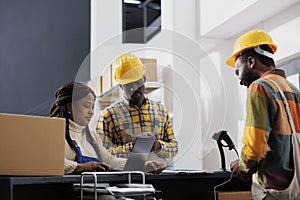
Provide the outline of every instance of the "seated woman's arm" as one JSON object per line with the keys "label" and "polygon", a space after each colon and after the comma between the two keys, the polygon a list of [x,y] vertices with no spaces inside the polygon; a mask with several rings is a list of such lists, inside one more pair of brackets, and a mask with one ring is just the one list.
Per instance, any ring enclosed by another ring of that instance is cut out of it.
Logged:
{"label": "seated woman's arm", "polygon": [[69,160],[65,158],[65,162],[64,173],[67,174],[72,174],[70,173],[76,174],[80,174],[83,172],[93,172],[102,171],[106,171],[111,168],[110,167],[110,166],[102,162],[93,162],[93,161],[85,163],[78,163],[74,161]]}

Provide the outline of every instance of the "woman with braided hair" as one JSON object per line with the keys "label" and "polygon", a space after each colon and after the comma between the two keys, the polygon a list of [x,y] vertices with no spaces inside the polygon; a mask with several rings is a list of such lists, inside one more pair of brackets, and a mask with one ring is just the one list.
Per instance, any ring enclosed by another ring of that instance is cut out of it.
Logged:
{"label": "woman with braided hair", "polygon": [[[110,154],[103,146],[100,137],[90,130],[88,125],[94,114],[94,104],[96,96],[92,89],[85,84],[80,82],[70,82],[66,83],[56,90],[55,94],[56,100],[49,113],[50,117],[66,118],[66,132],[65,137],[66,141],[65,150],[65,165],[64,169],[66,174],[72,173],[79,174],[86,171],[106,171],[111,169],[122,170],[126,162],[126,159],[118,158]],[[164,167],[161,163],[153,161],[147,164],[147,168],[152,167],[154,172],[157,173],[161,172]]]}

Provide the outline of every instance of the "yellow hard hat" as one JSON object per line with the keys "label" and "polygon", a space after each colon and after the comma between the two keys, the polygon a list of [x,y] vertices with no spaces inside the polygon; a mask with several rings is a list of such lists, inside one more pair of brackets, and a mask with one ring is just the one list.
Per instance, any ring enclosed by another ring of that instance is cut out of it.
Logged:
{"label": "yellow hard hat", "polygon": [[120,84],[125,84],[129,83],[134,82],[142,78],[145,73],[146,69],[144,65],[138,57],[132,54],[126,53],[117,58],[114,64],[115,64],[115,68],[114,77],[116,81]]}
{"label": "yellow hard hat", "polygon": [[271,37],[265,32],[261,30],[253,30],[244,34],[237,39],[234,44],[234,48],[233,52],[231,56],[226,62],[226,64],[232,67],[236,67],[235,66],[236,57],[241,53],[248,49],[256,47],[260,45],[265,45],[263,44],[269,45],[273,52],[273,55],[277,50],[278,48],[276,44],[274,44]]}

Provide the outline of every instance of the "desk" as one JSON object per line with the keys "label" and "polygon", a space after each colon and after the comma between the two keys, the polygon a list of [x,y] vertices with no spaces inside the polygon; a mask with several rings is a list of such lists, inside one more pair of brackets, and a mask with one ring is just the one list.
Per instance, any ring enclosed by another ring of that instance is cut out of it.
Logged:
{"label": "desk", "polygon": [[[34,177],[0,176],[0,200],[19,200],[23,199],[38,200],[46,200],[50,199],[55,200],[77,199],[78,195],[73,189],[73,183],[80,183],[80,175],[67,175],[60,177]],[[165,200],[197,199],[212,199],[212,193],[214,186],[224,182],[230,178],[230,172],[219,172],[217,173],[212,173],[168,174],[161,174],[157,175],[153,174],[146,174],[146,183],[152,184],[158,190],[163,191],[157,196]],[[241,181],[234,176],[231,181],[218,189],[224,191],[249,191],[251,187],[251,182],[246,183]],[[103,182],[118,183],[127,181],[127,175],[102,175],[98,177],[98,182]],[[133,175],[133,182],[141,179],[140,176]],[[88,178],[84,180],[90,180]]]}

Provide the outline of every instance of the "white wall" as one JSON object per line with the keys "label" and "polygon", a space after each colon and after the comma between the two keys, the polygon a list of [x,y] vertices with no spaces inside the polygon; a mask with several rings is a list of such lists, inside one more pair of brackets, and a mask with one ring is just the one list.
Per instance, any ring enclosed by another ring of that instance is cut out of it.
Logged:
{"label": "white wall", "polygon": [[277,61],[285,60],[289,58],[299,54],[300,36],[299,38],[300,29],[297,27],[300,27],[300,2],[297,3],[285,10],[278,15],[268,19],[263,22],[264,26],[263,25],[264,29],[268,30],[272,37],[274,41],[279,46],[278,51],[276,54]]}
{"label": "white wall", "polygon": [[114,37],[122,32],[122,5],[120,0],[115,0],[111,1],[105,0],[91,0],[91,50],[94,50],[98,45],[103,43],[113,37]]}
{"label": "white wall", "polygon": [[[246,88],[240,86],[232,68],[225,65],[225,60],[230,56],[235,38],[241,34],[254,28],[260,28],[269,32],[273,39],[280,47],[276,57],[279,63],[290,59],[299,54],[300,41],[299,37],[300,33],[300,4],[298,0],[274,1],[274,9],[269,1],[256,0],[250,1],[231,1],[235,6],[227,2],[225,5],[217,0],[187,0],[183,1],[179,0],[162,0],[162,26],[164,30],[147,44],[143,45],[121,45],[120,39],[121,29],[121,1],[101,0],[92,0],[92,45],[92,49],[98,49],[96,58],[92,60],[91,76],[98,76],[101,72],[100,68],[111,62],[116,56],[125,51],[131,51],[142,57],[157,57],[160,66],[171,65],[174,84],[172,90],[174,97],[173,105],[174,123],[174,131],[179,142],[180,153],[175,160],[175,168],[187,168],[217,170],[220,166],[219,153],[215,143],[211,138],[214,132],[224,129],[229,132],[237,146],[238,142],[238,131],[242,131],[239,126],[245,118],[245,100],[247,92]],[[268,2],[268,15],[257,12],[257,7],[264,4]],[[236,159],[236,155],[226,149],[227,168],[232,160]],[[252,17],[254,12],[257,17],[255,22],[246,20]],[[243,27],[238,26],[234,23],[237,18]],[[226,31],[230,27],[230,32]]]}
{"label": "white wall", "polygon": [[219,27],[228,20],[232,18],[236,15],[250,6],[254,3],[258,1],[259,0],[250,0],[246,1],[236,0],[225,0],[227,1],[219,0],[203,0],[205,1],[200,1],[200,20],[201,20],[199,24],[201,28],[201,33],[200,31],[201,36],[205,36],[208,33]]}
{"label": "white wall", "polygon": [[241,32],[250,27],[255,25],[259,22],[264,20],[272,16],[276,13],[279,13],[283,10],[298,2],[298,0],[287,0],[283,1],[279,0],[250,0],[246,1],[236,0],[229,0],[225,1],[219,0],[205,0],[200,2],[200,35],[205,37],[216,38],[231,38],[237,33]]}

